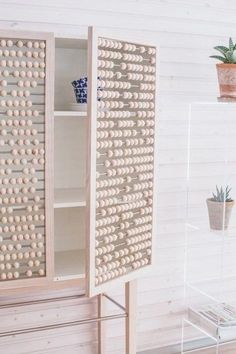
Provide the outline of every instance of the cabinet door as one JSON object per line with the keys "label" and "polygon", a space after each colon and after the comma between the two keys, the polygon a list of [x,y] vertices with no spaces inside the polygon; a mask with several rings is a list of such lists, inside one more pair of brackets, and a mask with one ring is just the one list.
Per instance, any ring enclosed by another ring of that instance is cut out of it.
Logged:
{"label": "cabinet door", "polygon": [[88,250],[87,265],[88,295],[92,296],[110,289],[111,285],[120,281],[125,282],[137,277],[148,269],[153,262],[153,239],[155,235],[156,213],[156,165],[155,142],[157,117],[156,112],[156,47],[148,44],[131,41],[89,28],[88,57],[89,76],[88,80],[89,90],[88,110],[89,108],[88,140],[87,207],[88,213],[87,222]]}
{"label": "cabinet door", "polygon": [[52,140],[51,136],[53,113],[53,54],[54,46],[52,34],[26,32],[0,31],[0,289],[25,287],[44,284],[51,276],[53,263],[51,242],[53,233],[52,226],[53,215],[51,182],[52,178]]}

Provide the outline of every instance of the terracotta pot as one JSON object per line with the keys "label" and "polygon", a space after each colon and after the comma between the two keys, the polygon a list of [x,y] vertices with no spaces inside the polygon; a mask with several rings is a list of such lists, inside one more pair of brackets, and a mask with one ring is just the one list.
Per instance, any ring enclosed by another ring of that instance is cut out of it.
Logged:
{"label": "terracotta pot", "polygon": [[228,228],[230,218],[232,209],[234,205],[234,201],[228,202],[217,202],[210,198],[206,200],[208,209],[210,228],[213,230],[227,230]]}
{"label": "terracotta pot", "polygon": [[216,64],[219,85],[220,91],[220,96],[223,97],[236,98],[236,64]]}

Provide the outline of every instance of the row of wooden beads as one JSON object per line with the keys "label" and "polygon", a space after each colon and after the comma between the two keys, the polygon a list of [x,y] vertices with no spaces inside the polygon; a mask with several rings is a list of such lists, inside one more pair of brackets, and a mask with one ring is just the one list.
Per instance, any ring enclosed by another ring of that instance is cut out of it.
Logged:
{"label": "row of wooden beads", "polygon": [[120,193],[120,189],[116,187],[117,188],[113,188],[97,191],[96,194],[96,198],[98,199],[106,197],[108,197],[116,195]]}
{"label": "row of wooden beads", "polygon": [[[24,149],[26,148],[22,148],[20,149],[13,149],[11,152],[14,156],[19,155],[23,156],[26,155],[43,156],[45,153],[43,148],[37,149],[39,148],[30,148]],[[43,160],[38,163],[43,164],[44,164]],[[33,163],[33,164],[38,162],[31,162]],[[26,142],[26,140],[23,141]],[[20,133],[19,135],[21,135]],[[33,133],[32,135],[34,135]],[[28,146],[28,143],[27,144]]]}
{"label": "row of wooden beads", "polygon": [[16,68],[20,68],[19,67],[31,69],[31,68],[40,69],[44,69],[46,65],[45,62],[41,61],[28,61],[20,60],[22,61],[16,60],[7,60],[4,59],[0,60],[0,66],[3,67],[7,67],[12,68],[12,67]]}
{"label": "row of wooden beads", "polygon": [[128,102],[129,107],[132,109],[150,109],[152,110],[155,106],[153,102],[137,101],[130,101],[132,102]]}
{"label": "row of wooden beads", "polygon": [[122,57],[123,60],[133,62],[143,62],[145,60],[143,56],[138,54],[132,54],[124,53]]}
{"label": "row of wooden beads", "polygon": [[137,116],[139,118],[154,118],[155,114],[155,112],[150,110],[151,111],[139,111],[135,112],[125,111],[105,111],[107,112],[102,111],[98,111],[97,113],[97,117],[100,118],[122,118],[129,118]]}
{"label": "row of wooden beads", "polygon": [[[111,169],[107,169],[106,172],[105,172],[108,177],[120,176],[124,175],[137,173],[141,172],[145,172],[152,171],[153,169],[153,164],[148,164],[144,165],[144,164],[142,165],[128,166],[124,167],[120,167],[116,169],[112,168]],[[101,177],[100,176],[100,173],[98,172],[97,178]]]}
{"label": "row of wooden beads", "polygon": [[[10,72],[8,71],[9,74],[7,76],[7,70],[5,70],[3,76],[5,77],[12,76],[16,78],[36,78],[34,79],[39,78],[43,79],[45,77],[45,73],[42,71],[30,71],[20,70],[22,71],[15,70],[12,72]],[[2,81],[4,81],[3,79]],[[3,84],[2,86],[4,86]],[[7,86],[6,84],[5,86]]]}
{"label": "row of wooden beads", "polygon": [[25,110],[27,111],[23,110],[7,110],[6,113],[6,115],[10,117],[13,116],[18,117],[18,116],[37,117],[39,116],[39,111],[37,110]]}
{"label": "row of wooden beads", "polygon": [[[111,129],[118,125],[120,121],[118,122],[112,121],[114,120],[110,120],[108,121],[97,121],[97,129]],[[131,122],[130,125],[130,127],[134,126],[136,124],[132,121],[124,121],[127,122]]]}
{"label": "row of wooden beads", "polygon": [[[0,204],[9,205],[19,205],[27,203],[32,200],[34,200],[37,198],[35,197],[40,198],[37,196],[32,196],[31,198],[27,198],[29,197],[25,195],[24,196],[20,196],[14,197],[15,196],[7,197],[5,196],[4,198],[0,197]],[[31,208],[31,206],[27,206],[27,208]],[[36,204],[35,207],[37,207]],[[20,231],[19,229],[18,231]]]}
{"label": "row of wooden beads", "polygon": [[26,263],[23,263],[15,262],[12,264],[8,262],[6,263],[1,263],[0,266],[0,271],[2,271],[6,269],[9,270],[13,268],[18,269],[21,267],[27,267],[27,266],[31,268],[34,267],[39,267],[41,263],[40,260],[34,260],[36,261],[31,260]]}
{"label": "row of wooden beads", "polygon": [[[123,50],[133,52],[138,51],[142,54],[146,53],[149,55],[154,55],[156,52],[155,48],[150,47],[146,48],[143,46],[137,46],[134,44],[128,43],[124,43],[123,48]],[[111,44],[109,41],[109,44],[106,42],[105,46],[103,41],[101,45],[99,41],[99,45],[103,47],[109,48],[120,49],[122,48],[122,44]],[[98,56],[105,57],[111,57],[106,53],[113,53],[111,54],[119,53],[121,52],[115,52],[108,50],[99,50],[98,52]],[[110,46],[113,45],[113,47]],[[119,56],[118,59],[120,58]]]}
{"label": "row of wooden beads", "polygon": [[[37,177],[32,177],[32,179],[30,179],[26,177],[20,177],[14,178],[16,177],[12,177],[10,178],[6,178],[0,179],[0,184],[6,185],[8,184],[13,185],[20,184],[18,185],[24,184],[28,184],[29,182],[36,183],[37,183],[38,180]],[[33,174],[35,173],[35,169],[33,168],[25,168],[21,171],[25,174]],[[11,164],[11,160],[13,164],[14,162],[14,161],[10,159],[8,159],[6,160],[7,164]],[[4,159],[3,161],[5,161]]]}
{"label": "row of wooden beads", "polygon": [[[4,97],[8,96],[12,96],[12,94],[12,93],[15,94],[15,90],[10,91],[8,92],[5,90],[1,90],[0,93],[1,96]],[[18,93],[21,92],[19,95],[19,97],[29,97],[30,95],[30,91],[26,90],[27,91],[18,91]],[[4,101],[7,102],[14,102],[10,100],[6,100],[8,101]],[[16,102],[17,102],[17,100],[13,100]],[[13,97],[17,97],[15,96],[13,96]]]}
{"label": "row of wooden beads", "polygon": [[11,236],[11,240],[14,242],[26,240],[26,241],[31,239],[32,240],[42,240],[43,236],[41,233],[34,233],[30,234],[28,233],[24,233],[26,234],[21,234],[17,235],[15,234]]}
{"label": "row of wooden beads", "polygon": [[122,101],[117,101],[113,100],[115,101],[98,101],[97,104],[98,109],[105,109],[103,108],[110,109],[121,109],[125,107],[125,106],[129,106],[130,109],[151,109],[151,111],[154,107],[155,106],[153,102],[146,101],[131,101],[126,103]]}
{"label": "row of wooden beads", "polygon": [[[116,66],[120,66],[121,69],[124,70],[132,71],[137,72],[142,72],[152,74],[150,73],[155,73],[155,67],[153,66],[136,64],[128,63],[115,64],[115,62],[110,60],[98,60],[98,67],[103,68],[109,69],[113,69]],[[145,79],[145,75],[143,76],[139,76],[141,79],[141,77]],[[119,78],[122,76],[118,75],[118,79]],[[117,73],[114,74],[117,75]]]}
{"label": "row of wooden beads", "polygon": [[144,65],[129,63],[121,63],[120,66],[122,70],[134,71],[138,72],[151,73],[155,73],[155,67],[153,66],[148,65]]}
{"label": "row of wooden beads", "polygon": [[[0,179],[0,185],[6,185],[11,184],[13,185],[18,183],[16,178],[13,177],[9,179],[7,178]],[[0,165],[4,165],[7,164],[9,165],[14,164],[19,165],[19,160],[16,162],[15,160],[9,159],[3,160],[5,159],[0,159]],[[34,175],[36,171],[35,172],[35,168],[31,167],[30,168],[26,167],[24,169],[23,167],[22,173],[26,175]],[[20,184],[24,183],[23,180],[24,177],[19,177]],[[36,183],[36,179],[35,179],[31,181],[34,183]],[[34,178],[33,176],[32,178]]]}
{"label": "row of wooden beads", "polygon": [[135,52],[133,51],[138,51],[142,54],[147,53],[149,55],[154,55],[156,53],[156,49],[153,47],[146,47],[146,48],[143,46],[138,46],[134,44],[130,43],[125,43],[123,47],[124,50],[126,51]]}
{"label": "row of wooden beads", "polygon": [[[151,231],[147,231],[148,232],[142,232],[141,234],[137,234],[133,236],[126,237],[125,240],[125,241],[128,246],[136,244],[144,241],[149,240],[152,238],[152,234]],[[151,228],[149,229],[151,230]]]}
{"label": "row of wooden beads", "polygon": [[0,247],[0,248],[2,252],[13,251],[15,249],[19,251],[20,250],[23,248],[30,248],[34,249],[39,248],[39,249],[44,248],[44,243],[42,242],[33,242],[30,244],[25,245],[20,243],[16,244],[2,244]]}
{"label": "row of wooden beads", "polygon": [[[9,216],[8,219],[9,222],[13,222],[15,221],[16,223],[25,222],[29,221],[30,222],[34,220],[35,218],[35,221],[43,220],[46,218],[40,214],[39,216],[38,214],[34,215],[29,214],[27,215],[21,215]],[[1,213],[4,214],[9,213],[7,214],[12,214],[14,210],[14,208],[12,207],[1,207]],[[38,205],[34,205],[32,211],[37,212],[35,211],[39,211],[39,207]],[[0,230],[5,231],[9,230],[4,228],[6,227],[1,227]],[[23,208],[23,209],[27,210],[27,207]],[[34,237],[34,234],[32,234],[32,237]]]}
{"label": "row of wooden beads", "polygon": [[[119,237],[117,235],[113,235],[105,236],[101,241],[101,242],[106,244],[107,245],[115,242],[118,240],[125,240],[125,242],[128,246],[133,245],[139,244],[148,240],[151,240],[152,236],[152,234],[149,230],[148,232],[142,232],[141,234],[137,234],[134,236],[129,237],[126,234],[122,233],[123,235]],[[104,253],[101,251],[102,249],[100,246],[100,251],[98,251],[98,253],[100,256]],[[119,243],[116,244],[119,246]]]}
{"label": "row of wooden beads", "polygon": [[[20,193],[25,194],[33,194],[37,191],[36,190],[34,187],[30,187],[28,188],[21,188],[23,189],[17,188],[8,188],[6,189],[6,193],[1,195],[16,195]],[[34,199],[34,201],[39,201],[40,196],[36,196]],[[26,220],[31,220],[31,218],[30,216],[26,217],[29,218]],[[4,201],[3,204],[5,204]],[[1,207],[4,208],[6,207]],[[3,192],[2,190],[1,192]],[[16,194],[15,192],[16,190]],[[17,196],[16,198],[18,198]],[[18,199],[17,200],[18,202]]]}
{"label": "row of wooden beads", "polygon": [[116,99],[122,97],[125,99],[133,99],[137,100],[138,99],[153,100],[154,96],[152,93],[143,93],[133,92],[135,93],[130,92],[126,92],[126,91],[122,93],[118,91],[98,91],[98,98],[109,99],[109,98]]}
{"label": "row of wooden beads", "polygon": [[34,80],[30,81],[31,80],[20,80],[17,82],[17,86],[21,88],[24,87],[31,88],[29,87],[36,88],[38,86],[38,82]]}
{"label": "row of wooden beads", "polygon": [[4,49],[5,50],[0,49],[0,56],[6,57],[10,57],[15,58],[13,57],[24,58],[22,57],[38,59],[44,59],[45,57],[46,56],[44,51],[31,51],[27,50],[27,51],[18,50],[10,49],[12,50]]}
{"label": "row of wooden beads", "polygon": [[[134,92],[124,92],[123,94],[123,98],[126,99],[135,99],[135,100],[139,99],[152,100],[154,99],[154,95],[152,93]],[[105,92],[107,91],[102,91]]]}
{"label": "row of wooden beads", "polygon": [[[7,184],[13,185],[18,184],[19,181],[19,184],[27,184],[32,183],[34,184],[38,182],[38,178],[36,177],[29,178],[27,177],[19,177],[19,179],[15,178],[9,178],[11,179],[6,178],[0,179],[0,185],[9,185]],[[18,188],[16,187],[14,187],[14,191],[12,192],[16,193],[18,192]]]}
{"label": "row of wooden beads", "polygon": [[[115,269],[119,268],[120,265],[126,265],[140,259],[142,259],[143,255],[141,251],[137,251],[136,253],[130,254],[129,253],[128,249],[121,249],[120,251],[116,251],[113,255],[109,254],[102,256],[102,260],[105,264],[96,267],[96,274],[103,274],[109,272],[109,271],[108,264],[112,264],[112,268]],[[115,268],[111,261],[115,262],[116,266]],[[123,261],[120,260],[124,259],[123,260]],[[117,260],[118,262],[115,261]]]}
{"label": "row of wooden beads", "polygon": [[10,272],[6,273],[1,273],[0,278],[2,279],[0,280],[5,280],[18,279],[20,276],[21,278],[26,276],[28,277],[32,277],[33,275],[44,276],[45,274],[45,270],[43,269],[39,269],[37,273],[33,272],[31,271],[33,270],[28,270],[24,273],[14,272],[15,273]]}
{"label": "row of wooden beads", "polygon": [[105,131],[107,130],[97,131],[97,139],[118,138],[125,137],[133,137],[138,136],[136,135],[140,132],[134,129],[127,129],[125,130],[111,130]]}
{"label": "row of wooden beads", "polygon": [[[120,223],[118,229],[125,230],[126,228],[127,235],[128,237],[131,236],[148,231],[152,228],[150,224],[140,226],[133,228],[130,229],[130,228],[133,224],[127,221]],[[97,230],[96,231],[96,237],[102,237],[110,234],[115,233],[117,226],[115,227],[114,225],[110,225]]]}
{"label": "row of wooden beads", "polygon": [[[107,80],[100,80],[102,79],[98,80],[98,87],[102,88],[111,89],[129,89],[134,86],[129,82],[125,81]],[[155,91],[155,84],[149,83],[143,83],[143,82],[138,85],[140,86],[135,85],[136,88],[140,88],[140,90],[145,91]],[[105,71],[102,71],[102,74],[104,78],[113,78],[114,76],[113,72],[105,73]]]}
{"label": "row of wooden beads", "polygon": [[32,48],[39,49],[37,48],[44,49],[45,49],[46,45],[44,41],[25,41],[25,42],[21,40],[14,41],[9,39],[1,39],[0,42],[0,46],[3,47],[9,47],[16,46],[20,48],[24,47],[24,46],[28,48]]}
{"label": "row of wooden beads", "polygon": [[120,268],[112,270],[111,271],[104,274],[95,278],[95,285],[98,285],[102,283],[110,280],[119,276],[125,275],[127,271],[125,267],[120,267]]}
{"label": "row of wooden beads", "polygon": [[145,249],[147,250],[150,246],[151,248],[152,242],[150,240],[149,241],[145,241],[140,243],[134,244],[136,245],[131,245],[129,248],[130,253],[135,253],[139,251],[145,250]]}
{"label": "row of wooden beads", "polygon": [[[149,222],[149,224],[145,224],[140,226],[138,226],[134,228],[127,228],[126,232],[127,234],[126,239],[129,237],[130,237],[130,242],[129,242],[126,240],[128,242],[127,244],[130,244],[143,241],[146,240],[147,235],[146,234],[147,232],[152,230],[152,226]],[[131,238],[134,237],[133,239]]]}
{"label": "row of wooden beads", "polygon": [[120,260],[117,260],[117,259],[110,262],[105,263],[107,264],[100,265],[103,263],[102,259],[97,257],[96,260],[96,264],[97,266],[101,265],[102,268],[96,267],[96,273],[101,272],[101,273],[106,271],[109,270],[115,269],[119,267],[120,265]]}
{"label": "row of wooden beads", "polygon": [[[34,177],[31,180],[27,177],[19,177],[15,178],[13,177],[8,180],[4,181],[3,185],[8,185],[6,184],[12,185],[16,185],[16,184],[20,185],[25,184],[29,184],[30,182],[34,183],[38,183],[34,181],[38,180]],[[3,195],[10,194],[14,194],[18,192],[22,192],[22,194],[24,189],[19,189],[19,191],[16,189],[18,188],[9,188],[1,187],[0,190],[0,194]],[[30,190],[31,192],[35,192],[35,189]],[[33,187],[27,187],[30,188],[35,188]],[[23,188],[25,188],[24,186]]]}
{"label": "row of wooden beads", "polygon": [[122,54],[121,52],[115,51],[105,50],[99,49],[98,52],[98,57],[109,59],[109,58],[111,59],[115,59],[120,60],[122,58]]}
{"label": "row of wooden beads", "polygon": [[152,215],[144,215],[146,216],[139,217],[134,219],[133,222],[135,225],[139,225],[147,223],[152,222]]}
{"label": "row of wooden beads", "polygon": [[[145,74],[145,75],[138,73],[131,72],[123,74],[122,72],[116,72],[108,70],[98,70],[98,74],[100,79],[104,78],[111,79],[115,77],[116,79],[120,79],[123,77],[127,77],[128,80],[135,81],[141,81],[154,82],[155,80],[155,76],[153,75]],[[113,64],[110,64],[109,68],[111,68],[111,65]],[[109,64],[105,64],[103,65],[107,65]],[[130,85],[131,87],[131,82]]]}
{"label": "row of wooden beads", "polygon": [[109,140],[105,140],[97,141],[97,149],[106,149],[113,148],[111,147],[117,148],[125,146],[129,147],[132,146],[149,145],[153,145],[154,143],[154,138],[150,137],[146,137],[145,139],[143,138],[127,138],[123,140],[119,139]]}
{"label": "row of wooden beads", "polygon": [[[102,88],[113,89],[130,89],[132,85],[128,82],[126,81],[104,80],[99,79],[98,82],[98,87]],[[110,73],[109,75],[111,75]]]}
{"label": "row of wooden beads", "polygon": [[14,261],[18,259],[20,260],[27,259],[41,258],[44,254],[41,249],[36,251],[30,251],[18,252],[10,253],[0,254],[0,260],[1,262],[6,261],[14,260],[12,261]]}
{"label": "row of wooden beads", "polygon": [[98,45],[102,47],[114,49],[118,49],[120,50],[123,46],[122,42],[108,39],[102,38],[98,38]]}
{"label": "row of wooden beads", "polygon": [[[132,183],[132,186],[126,185],[120,189],[121,188],[107,188],[104,190],[100,190],[96,192],[96,198],[98,199],[113,196],[118,194],[121,192],[127,191],[126,188],[127,187],[131,188],[129,190],[129,191],[131,190],[135,191],[147,189],[153,187],[153,182],[151,181],[144,181],[146,182],[136,183]],[[120,184],[125,182],[120,182],[122,183],[117,183]]]}
{"label": "row of wooden beads", "polygon": [[139,164],[152,162],[154,158],[153,157],[152,155],[143,155],[143,156],[125,157],[124,158],[110,159],[104,161],[104,166],[107,167],[111,167],[109,166],[115,167],[122,166],[126,166],[134,164]]}
{"label": "row of wooden beads", "polygon": [[[14,222],[15,224],[15,225],[11,225],[9,229],[11,231],[9,232],[14,232],[16,230],[16,224],[18,223],[25,222],[29,222],[36,221],[36,222],[45,220],[45,218],[44,214],[36,214],[34,215],[27,215],[21,216],[21,217],[17,215],[16,217],[12,216],[7,216],[9,217],[3,216],[1,219],[2,223],[4,224],[8,223],[10,224]],[[33,226],[32,228],[30,224],[28,230],[33,230]],[[20,218],[21,220],[19,221],[15,221],[19,219]]]}
{"label": "row of wooden beads", "polygon": [[[9,225],[11,226],[6,225],[6,227],[3,227],[3,232],[15,232],[30,231],[34,231],[36,227],[35,224],[24,224],[20,225]],[[4,218],[3,216],[2,221],[3,224],[8,222],[8,220],[5,220],[5,216]]]}
{"label": "row of wooden beads", "polygon": [[[27,100],[26,101],[22,99],[22,100],[17,99],[11,100],[12,99],[8,99],[6,100],[1,100],[0,106],[3,107],[32,107],[33,103],[31,102],[33,101]],[[18,97],[28,97],[29,93],[28,91],[19,91],[18,93],[22,94],[23,95]],[[27,115],[27,111],[23,110],[21,111],[20,111],[19,115],[22,116],[24,115],[25,116]],[[12,94],[14,92],[11,92],[11,96]],[[6,113],[5,111],[4,113]]]}
{"label": "row of wooden beads", "polygon": [[[32,73],[33,72],[29,71],[28,72],[23,70],[21,71],[16,70],[13,72],[11,72],[7,70],[2,70],[4,71],[0,71],[0,75],[4,76],[2,77],[7,77],[12,76],[16,78],[27,78],[25,77],[32,78],[37,78],[44,79],[45,77],[45,73],[42,71],[36,71]],[[15,84],[17,84],[16,82]]]}
{"label": "row of wooden beads", "polygon": [[[145,128],[143,129],[138,130],[134,129],[123,129],[125,130],[120,129],[114,130],[116,129],[110,130],[105,130],[97,131],[97,139],[120,138],[122,138],[122,137],[126,138],[131,137],[135,137],[139,134],[143,135],[144,136],[150,136],[154,135],[154,129],[150,128]],[[140,123],[140,127],[141,125],[143,123]]]}
{"label": "row of wooden beads", "polygon": [[33,136],[37,135],[38,132],[37,131],[35,128],[31,129],[26,129],[18,128],[20,129],[14,128],[13,128],[9,130],[5,129],[1,129],[0,134],[0,135],[5,136],[9,134],[10,134],[14,136],[28,136],[32,135]]}
{"label": "row of wooden beads", "polygon": [[114,156],[115,157],[127,156],[132,155],[140,155],[149,154],[153,153],[154,149],[152,146],[148,146],[144,147],[129,148],[119,149],[109,150],[104,154],[106,155],[110,158]]}
{"label": "row of wooden beads", "polygon": [[103,259],[97,258],[96,261],[96,266],[97,264],[96,271],[96,275],[99,275],[107,272],[113,269],[116,269],[120,267],[120,265],[126,265],[133,262],[138,259],[142,258],[142,253],[140,252],[139,251],[133,254],[128,255],[129,253],[127,255],[128,250],[126,249],[125,249],[118,252],[117,251],[115,257],[110,256],[112,255],[105,255],[104,254]]}
{"label": "row of wooden beads", "polygon": [[[42,158],[35,158],[28,160],[25,158],[21,159],[20,160],[20,164],[25,165],[29,164],[36,165],[43,165],[45,164],[45,160]],[[18,171],[13,171],[9,168],[3,169],[2,167],[0,170],[0,175],[2,176],[6,175],[10,175],[12,173],[18,173]],[[27,149],[26,152],[27,156],[28,154],[30,155],[29,149]],[[18,165],[18,161],[16,164],[16,159],[14,159],[13,162],[14,164]]]}
{"label": "row of wooden beads", "polygon": [[100,209],[98,214],[102,216],[117,214],[125,212],[131,210],[136,209],[138,213],[139,211],[140,213],[139,208],[145,207],[148,205],[148,201],[143,199],[138,201],[123,204],[115,205],[117,206],[112,206],[102,209]]}
{"label": "row of wooden beads", "polygon": [[[128,211],[130,212],[122,213],[120,216],[116,215],[109,216],[101,218],[98,220],[96,220],[96,227],[103,227],[112,224],[120,222],[122,223],[118,226],[122,228],[123,223],[121,222],[123,221],[131,219],[135,217],[135,215],[133,211]],[[149,215],[139,218],[135,218],[132,222],[136,225],[140,225],[140,224],[149,222],[152,218]]]}
{"label": "row of wooden beads", "polygon": [[[21,193],[26,194],[26,190],[30,191],[30,193],[35,193],[36,189],[32,186],[24,187],[23,186],[21,190],[19,187],[10,187],[6,188],[7,185],[20,185],[32,183],[33,184],[37,183],[38,179],[36,177],[32,177],[31,179],[27,177],[20,177],[16,178],[12,177],[13,178],[4,178],[0,180],[1,183],[0,184],[5,186],[1,188],[0,189],[0,194],[3,195],[10,194],[8,195]],[[35,198],[35,201],[39,200],[37,199],[39,198]]]}
{"label": "row of wooden beads", "polygon": [[[145,257],[146,258],[142,258],[142,259],[137,261],[132,264],[133,269],[137,269],[144,266],[149,264],[150,263],[150,259]],[[151,252],[150,253],[151,255]]]}
{"label": "row of wooden beads", "polygon": [[[112,178],[108,180],[105,180],[97,181],[97,188],[105,188],[118,185],[122,185],[125,181],[123,177],[118,177],[116,178]],[[143,173],[139,175],[134,179],[138,179],[140,181],[144,181],[149,180],[153,178],[153,173]],[[128,183],[132,182],[133,178],[129,176],[128,175],[127,181]],[[135,185],[140,185],[138,184],[137,184]]]}
{"label": "row of wooden beads", "polygon": [[140,83],[140,90],[145,91],[155,91],[155,84],[147,83]]}

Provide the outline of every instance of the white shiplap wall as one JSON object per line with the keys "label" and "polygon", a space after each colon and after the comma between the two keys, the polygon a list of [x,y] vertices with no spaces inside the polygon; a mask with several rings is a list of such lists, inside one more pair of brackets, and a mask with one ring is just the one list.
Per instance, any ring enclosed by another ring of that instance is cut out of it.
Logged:
{"label": "white shiplap wall", "polygon": [[[114,27],[121,33],[129,31],[141,38],[153,38],[160,47],[159,118],[159,168],[158,191],[159,201],[157,219],[158,224],[157,261],[155,268],[147,277],[138,281],[138,350],[167,345],[178,342],[181,336],[181,315],[183,311],[184,227],[186,192],[187,127],[188,101],[214,98],[217,94],[217,87],[214,63],[208,58],[212,51],[212,47],[220,42],[225,42],[230,35],[236,38],[235,18],[236,14],[236,2],[232,0],[103,0],[96,1],[75,0],[0,0],[0,28],[51,31],[63,36],[86,36],[87,25]],[[79,334],[77,329],[68,329],[60,343],[61,331],[36,336],[11,340],[0,340],[0,353],[60,354],[65,352],[69,354],[79,353],[84,354],[94,353],[94,348],[88,343],[95,338],[89,327],[85,327]],[[78,304],[78,313],[74,309],[74,304],[68,305],[62,303],[51,308],[44,307],[40,309],[41,316],[49,320],[66,312],[68,319],[86,312],[83,304]],[[115,324],[109,325],[108,334],[112,339],[108,344],[108,353],[122,353],[123,339],[122,327]],[[13,323],[23,323],[27,321],[20,309],[12,312],[6,309],[5,314],[11,328],[11,315]],[[32,345],[32,341],[36,341],[38,348]],[[119,288],[116,293],[120,294]]]}

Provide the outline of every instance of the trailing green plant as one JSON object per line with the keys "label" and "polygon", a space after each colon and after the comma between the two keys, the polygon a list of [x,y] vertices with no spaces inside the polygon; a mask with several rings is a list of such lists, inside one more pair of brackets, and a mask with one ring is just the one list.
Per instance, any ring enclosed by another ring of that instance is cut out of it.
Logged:
{"label": "trailing green plant", "polygon": [[233,189],[228,187],[230,186],[226,186],[226,187],[227,188],[223,189],[222,185],[219,189],[217,185],[216,186],[216,194],[212,192],[213,196],[212,200],[216,202],[232,202],[233,200],[230,196],[230,191]]}
{"label": "trailing green plant", "polygon": [[216,46],[213,48],[222,54],[220,55],[213,55],[209,57],[211,58],[217,59],[224,63],[236,64],[236,45],[233,41],[231,37],[229,39],[229,45],[228,47],[224,46]]}

